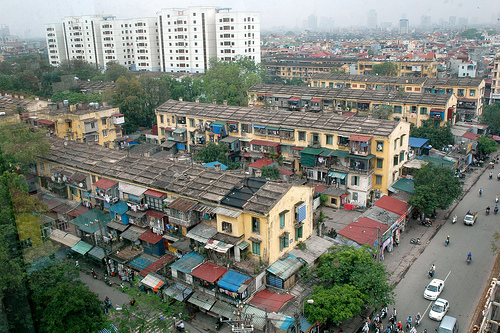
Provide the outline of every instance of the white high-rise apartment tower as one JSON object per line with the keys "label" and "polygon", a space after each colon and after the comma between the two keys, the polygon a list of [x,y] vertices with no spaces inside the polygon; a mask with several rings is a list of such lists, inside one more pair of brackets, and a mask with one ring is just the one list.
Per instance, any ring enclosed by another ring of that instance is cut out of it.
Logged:
{"label": "white high-rise apartment tower", "polygon": [[209,68],[209,58],[217,57],[219,60],[232,61],[238,56],[248,57],[260,64],[260,22],[258,13],[250,12],[231,12],[229,8],[201,7],[190,7],[186,9],[164,9],[158,12],[156,18],[117,19],[113,16],[93,15],[63,18],[62,23],[50,24],[45,25],[49,59],[52,66],[59,66],[62,61],[76,59],[95,64],[99,69],[104,69],[107,62],[114,61],[132,70],[203,73]]}

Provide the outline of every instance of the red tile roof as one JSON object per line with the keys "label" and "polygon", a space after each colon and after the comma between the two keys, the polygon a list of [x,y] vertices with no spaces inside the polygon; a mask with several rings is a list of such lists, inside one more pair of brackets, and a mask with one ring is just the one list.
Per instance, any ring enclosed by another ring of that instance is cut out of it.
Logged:
{"label": "red tile roof", "polygon": [[354,135],[350,135],[352,136],[348,139],[351,141],[355,141],[366,142],[370,141],[371,137],[369,136]]}
{"label": "red tile roof", "polygon": [[316,185],[315,188],[315,192],[317,193],[321,193],[329,187],[326,185]]}
{"label": "red tile roof", "polygon": [[251,305],[268,312],[278,312],[285,303],[290,300],[294,298],[294,296],[289,294],[278,294],[265,289],[256,294],[249,303]]}
{"label": "red tile roof", "polygon": [[380,228],[380,233],[382,234],[386,232],[389,228],[389,226],[368,218],[362,217],[356,222],[351,222],[337,233],[345,238],[346,238],[354,241],[359,244],[367,244],[371,246],[374,246],[377,236],[378,228]]}
{"label": "red tile roof", "polygon": [[89,208],[88,208],[84,206],[80,206],[75,209],[69,212],[68,211],[68,215],[75,217],[77,217],[89,211]]}
{"label": "red tile roof", "polygon": [[401,215],[399,216],[404,215],[407,211],[409,207],[408,203],[398,199],[388,196],[382,196],[374,205],[378,207],[396,214]]}
{"label": "red tile roof", "polygon": [[116,182],[106,179],[102,178],[93,184],[93,186],[97,187],[97,188],[106,190],[117,184]]}
{"label": "red tile roof", "polygon": [[206,262],[195,268],[191,273],[191,275],[198,278],[208,282],[213,283],[220,279],[227,271],[225,268]]}
{"label": "red tile roof", "polygon": [[273,160],[271,159],[266,158],[262,158],[258,160],[249,165],[249,167],[260,169],[264,166],[268,166],[273,163]]}
{"label": "red tile roof", "polygon": [[160,235],[155,234],[149,230],[140,235],[138,239],[152,244],[156,244],[161,240],[163,240],[163,237]]}
{"label": "red tile roof", "polygon": [[162,219],[165,215],[161,212],[154,210],[150,210],[146,212],[146,215],[155,217],[159,219]]}
{"label": "red tile roof", "polygon": [[288,176],[290,176],[294,174],[293,172],[282,168],[279,168],[280,172],[280,174]]}
{"label": "red tile roof", "polygon": [[148,266],[144,269],[139,272],[140,275],[146,277],[148,273],[152,272],[156,272],[174,259],[174,256],[167,254],[163,256],[160,259],[153,263]]}
{"label": "red tile roof", "polygon": [[475,134],[471,132],[467,132],[463,134],[462,137],[468,139],[476,141],[479,136],[478,134]]}

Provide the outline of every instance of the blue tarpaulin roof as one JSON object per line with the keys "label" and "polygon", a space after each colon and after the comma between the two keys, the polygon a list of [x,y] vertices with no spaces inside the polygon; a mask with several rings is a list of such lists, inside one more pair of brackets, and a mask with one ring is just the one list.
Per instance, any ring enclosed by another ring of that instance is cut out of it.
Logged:
{"label": "blue tarpaulin roof", "polygon": [[126,213],[128,211],[128,207],[127,204],[121,201],[118,201],[117,203],[111,206],[110,207],[109,209],[110,211],[121,215]]}
{"label": "blue tarpaulin roof", "polygon": [[147,267],[153,263],[141,257],[139,257],[130,262],[130,265],[140,269],[141,270],[145,269]]}
{"label": "blue tarpaulin roof", "polygon": [[218,284],[218,286],[222,288],[230,291],[237,292],[241,285],[248,279],[250,279],[250,277],[232,270],[229,270],[222,278],[217,284]]}
{"label": "blue tarpaulin roof", "polygon": [[190,252],[182,258],[178,260],[171,265],[171,268],[180,271],[184,273],[189,274],[197,267],[201,264],[203,263],[204,257],[201,255],[195,252]]}
{"label": "blue tarpaulin roof", "polygon": [[428,143],[429,140],[428,139],[412,137],[409,137],[409,146],[415,148],[421,148]]}
{"label": "blue tarpaulin roof", "polygon": [[206,167],[216,168],[215,167],[215,165],[218,164],[220,165],[221,170],[226,170],[227,168],[227,166],[217,161],[212,162],[206,163],[201,166]]}

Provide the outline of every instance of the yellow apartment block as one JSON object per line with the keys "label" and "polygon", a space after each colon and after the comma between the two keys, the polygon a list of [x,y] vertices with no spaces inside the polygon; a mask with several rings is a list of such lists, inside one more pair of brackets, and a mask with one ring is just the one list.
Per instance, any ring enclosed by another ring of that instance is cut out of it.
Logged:
{"label": "yellow apartment block", "polygon": [[[390,61],[398,66],[398,76],[428,77],[437,77],[437,61],[433,60],[402,60],[398,61]],[[362,60],[358,60],[358,75],[369,75],[375,65],[381,64],[385,61]]]}

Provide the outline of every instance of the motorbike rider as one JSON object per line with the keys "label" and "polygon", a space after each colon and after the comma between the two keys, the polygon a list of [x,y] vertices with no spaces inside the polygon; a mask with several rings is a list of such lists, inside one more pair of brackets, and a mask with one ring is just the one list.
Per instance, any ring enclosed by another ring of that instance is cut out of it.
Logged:
{"label": "motorbike rider", "polygon": [[483,191],[481,187],[479,190],[479,196],[482,196]]}
{"label": "motorbike rider", "polygon": [[496,195],[495,202],[498,203],[499,201],[499,195]]}
{"label": "motorbike rider", "polygon": [[467,260],[471,260],[472,259],[472,255],[470,251],[467,256]]}
{"label": "motorbike rider", "polygon": [[417,326],[420,322],[421,318],[421,317],[420,313],[418,312],[416,316],[415,317],[415,321]]}
{"label": "motorbike rider", "polygon": [[494,209],[494,213],[497,214],[498,212],[498,205],[496,205]]}
{"label": "motorbike rider", "polygon": [[493,174],[491,171],[489,174],[489,179],[492,179]]}
{"label": "motorbike rider", "polygon": [[449,244],[450,238],[450,236],[448,235],[445,242],[447,243],[445,244]]}
{"label": "motorbike rider", "polygon": [[487,206],[486,210],[486,214],[489,214],[490,210],[490,206]]}
{"label": "motorbike rider", "polygon": [[432,264],[431,268],[429,269],[433,272],[437,271],[436,270],[436,268],[435,264]]}

